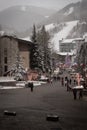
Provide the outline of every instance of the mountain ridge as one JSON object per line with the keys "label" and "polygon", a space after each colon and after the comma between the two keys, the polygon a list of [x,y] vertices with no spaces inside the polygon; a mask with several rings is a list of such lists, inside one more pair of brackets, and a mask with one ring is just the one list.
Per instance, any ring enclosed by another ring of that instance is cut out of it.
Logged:
{"label": "mountain ridge", "polygon": [[0,12],[0,24],[5,27],[6,27],[6,26],[10,28],[14,28],[14,30],[20,31],[18,32],[24,31],[31,27],[33,23],[34,25],[34,23],[36,24],[46,18],[44,17],[47,16],[48,16],[52,14],[53,12],[54,14],[54,11],[43,9],[45,8],[36,7],[32,6],[28,6],[24,5],[24,6],[19,5],[17,6],[13,6],[6,9]]}

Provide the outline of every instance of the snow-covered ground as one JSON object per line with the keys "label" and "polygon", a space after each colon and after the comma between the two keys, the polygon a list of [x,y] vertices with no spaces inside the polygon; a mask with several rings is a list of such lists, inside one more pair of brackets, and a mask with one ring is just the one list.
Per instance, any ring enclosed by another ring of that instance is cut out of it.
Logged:
{"label": "snow-covered ground", "polygon": [[[29,83],[33,82],[33,85],[36,86],[40,86],[42,84],[46,84],[48,82],[40,81],[18,81],[16,84],[16,86],[4,86],[0,85],[0,89],[13,89],[24,88],[27,83]],[[12,82],[16,81],[12,78],[14,77],[0,77],[0,82],[11,82],[14,81]]]}
{"label": "snow-covered ground", "polygon": [[18,87],[14,86],[0,86],[0,89],[13,89],[24,88],[20,86],[19,87],[17,86]]}
{"label": "snow-covered ground", "polygon": [[69,34],[73,28],[73,27],[77,25],[78,21],[70,21],[72,22],[68,22],[64,23],[66,24],[65,28],[64,26],[63,29],[57,33],[55,34],[54,35],[54,36],[51,40],[51,41],[54,45],[54,51],[55,49],[58,53],[59,49],[59,40],[65,39]]}
{"label": "snow-covered ground", "polygon": [[10,76],[6,77],[0,77],[0,82],[14,82],[14,80],[15,82],[14,77],[8,77]]}

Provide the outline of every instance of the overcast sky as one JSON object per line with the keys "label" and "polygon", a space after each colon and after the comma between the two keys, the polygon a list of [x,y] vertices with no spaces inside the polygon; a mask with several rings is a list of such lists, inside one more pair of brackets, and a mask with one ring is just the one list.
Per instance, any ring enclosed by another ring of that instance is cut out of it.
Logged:
{"label": "overcast sky", "polygon": [[58,10],[62,8],[68,4],[70,3],[74,3],[78,1],[82,1],[80,0],[0,0],[0,10],[2,10],[11,6],[16,5],[32,5],[42,7],[54,9]]}

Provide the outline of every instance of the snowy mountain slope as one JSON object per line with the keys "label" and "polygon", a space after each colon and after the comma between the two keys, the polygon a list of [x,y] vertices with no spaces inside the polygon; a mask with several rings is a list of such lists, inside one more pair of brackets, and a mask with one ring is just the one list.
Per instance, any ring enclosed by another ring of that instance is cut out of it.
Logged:
{"label": "snowy mountain slope", "polygon": [[[84,36],[87,32],[85,30],[87,26],[87,23],[85,22],[81,22],[78,20],[74,20],[76,21],[72,21],[60,23],[59,24],[57,23],[53,23],[46,25],[45,26],[46,31],[48,31],[51,37],[50,42],[49,42],[52,47],[57,54],[59,51],[59,42],[60,40],[70,38],[68,39],[75,38],[80,38],[81,34],[80,30],[83,30],[82,27],[84,28],[84,31],[82,31],[82,36]],[[29,41],[30,39],[29,35],[28,37],[22,38],[25,40]]]}
{"label": "snowy mountain slope", "polygon": [[[50,43],[51,41],[51,45],[52,43],[54,47],[53,47],[56,52],[60,51],[59,50],[59,41],[66,38],[70,33],[75,26],[76,26],[79,21],[72,21],[63,23],[65,25],[59,32],[55,33],[54,34],[52,37]],[[48,24],[50,25],[46,25],[46,30],[48,31],[52,29],[54,29],[52,28],[56,26],[53,26],[57,24],[50,24]],[[59,25],[57,25],[57,26],[58,26]]]}
{"label": "snowy mountain slope", "polygon": [[70,4],[66,6],[60,10],[55,13],[56,14],[51,15],[48,19],[44,20],[43,24],[47,25],[48,24],[57,22],[55,23],[58,23],[66,21],[82,20],[86,20],[87,16],[87,0],[82,0],[76,3],[74,3],[72,2],[74,1],[70,1],[73,3],[70,3]]}
{"label": "snowy mountain slope", "polygon": [[65,16],[69,15],[74,11],[74,7],[70,7],[72,8],[68,8],[70,9],[68,10],[64,13]]}
{"label": "snowy mountain slope", "polygon": [[81,2],[76,2],[78,3],[72,3],[66,6],[54,14],[49,17],[49,18],[43,21],[43,24],[47,25],[48,24],[57,22],[55,23],[58,23],[66,21],[80,20],[80,15],[81,17],[80,12],[80,11],[84,12],[81,10]]}

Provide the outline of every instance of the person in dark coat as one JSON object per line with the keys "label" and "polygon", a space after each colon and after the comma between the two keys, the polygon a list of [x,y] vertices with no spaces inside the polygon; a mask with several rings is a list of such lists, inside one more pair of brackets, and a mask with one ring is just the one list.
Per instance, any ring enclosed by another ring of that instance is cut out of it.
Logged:
{"label": "person in dark coat", "polygon": [[67,91],[69,91],[69,80],[67,78],[67,85],[66,83]]}
{"label": "person in dark coat", "polygon": [[77,98],[77,89],[73,89],[73,92],[74,100],[78,99]]}
{"label": "person in dark coat", "polygon": [[31,90],[32,93],[33,91],[33,86],[34,88],[33,83],[33,81],[30,86]]}
{"label": "person in dark coat", "polygon": [[62,76],[61,81],[62,86],[64,86],[64,78]]}
{"label": "person in dark coat", "polygon": [[83,90],[81,88],[79,91],[79,98],[80,100],[83,96]]}

